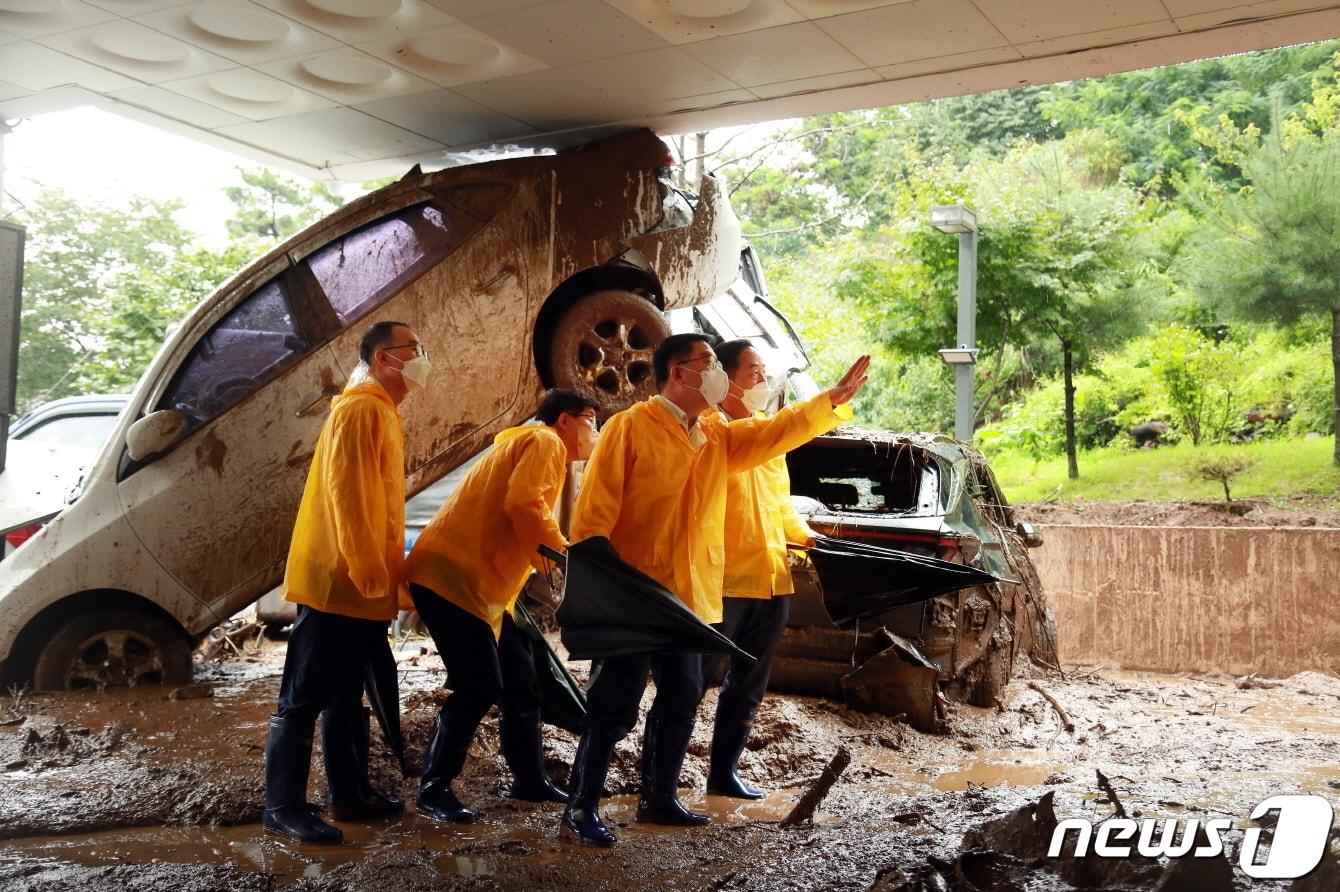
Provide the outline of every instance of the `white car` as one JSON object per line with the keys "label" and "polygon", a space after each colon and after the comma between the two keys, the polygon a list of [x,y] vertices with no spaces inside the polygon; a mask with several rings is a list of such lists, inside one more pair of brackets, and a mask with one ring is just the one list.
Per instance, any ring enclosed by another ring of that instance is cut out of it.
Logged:
{"label": "white car", "polygon": [[546,386],[583,386],[613,411],[642,397],[652,388],[651,351],[666,332],[662,311],[701,303],[725,291],[738,276],[741,238],[724,189],[709,176],[696,197],[671,187],[667,147],[649,131],[635,131],[555,155],[515,158],[424,174],[418,171],[332,214],[254,262],[197,307],[171,335],[135,388],[106,445],[84,475],[81,494],[0,564],[0,667],[3,683],[74,689],[189,679],[194,641],[279,582],[311,455],[331,397],[341,390],[356,361],[360,335],[373,322],[398,319],[412,324],[432,355],[435,380],[403,405],[408,493],[418,492],[483,447],[499,431],[526,418]]}
{"label": "white car", "polygon": [[129,396],[117,394],[67,397],[46,403],[21,417],[12,428],[6,447],[6,466],[0,473],[0,536],[4,540],[3,555],[8,555],[63,509],[85,472],[109,437]]}

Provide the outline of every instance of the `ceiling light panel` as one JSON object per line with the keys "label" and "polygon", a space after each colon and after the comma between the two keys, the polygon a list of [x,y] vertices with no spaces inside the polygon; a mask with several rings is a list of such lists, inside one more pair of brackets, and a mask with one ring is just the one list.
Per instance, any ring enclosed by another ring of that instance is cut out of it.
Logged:
{"label": "ceiling light panel", "polygon": [[338,48],[340,43],[332,38],[256,4],[242,2],[209,0],[209,2],[188,4],[136,17],[139,23],[242,64],[256,64]]}
{"label": "ceiling light panel", "polygon": [[131,106],[155,113],[171,120],[206,129],[247,122],[246,118],[220,108],[156,86],[137,86],[132,88],[112,93],[112,98]]}
{"label": "ceiling light panel", "polygon": [[457,21],[454,17],[421,0],[257,0],[261,5],[292,20],[298,21],[346,44],[356,44],[399,35],[410,35],[437,28]]}
{"label": "ceiling light panel", "polygon": [[0,0],[0,30],[28,39],[43,37],[112,20],[115,16],[105,11],[77,0]]}
{"label": "ceiling light panel", "polygon": [[360,45],[360,49],[440,86],[449,86],[508,77],[545,69],[547,64],[465,23],[458,23],[428,32]]}
{"label": "ceiling light panel", "polygon": [[89,60],[100,66],[146,83],[157,83],[220,71],[236,65],[231,61],[132,21],[117,20],[89,28],[75,30],[43,39],[39,43],[73,56]]}
{"label": "ceiling light panel", "polygon": [[247,68],[235,68],[223,72],[164,84],[165,88],[195,100],[219,107],[252,121],[259,121],[298,114],[332,106],[337,104],[331,100],[255,70]]}
{"label": "ceiling light panel", "polygon": [[[720,3],[707,3],[703,0],[605,0],[608,4],[669,42],[679,44],[750,32],[804,20],[803,16],[782,0],[732,0]],[[688,10],[694,10],[704,14],[694,15],[684,14]],[[705,14],[713,9],[719,10],[716,14]]]}
{"label": "ceiling light panel", "polygon": [[90,5],[111,13],[116,16],[129,18],[192,2],[192,0],[84,0]]}
{"label": "ceiling light panel", "polygon": [[36,43],[21,42],[6,46],[0,56],[0,78],[33,91],[42,91],[63,86],[72,85],[102,92],[132,87],[136,82],[124,76]]}
{"label": "ceiling light panel", "polygon": [[434,84],[367,54],[348,47],[313,55],[282,60],[256,66],[257,70],[326,97],[344,105],[410,94],[435,89]]}

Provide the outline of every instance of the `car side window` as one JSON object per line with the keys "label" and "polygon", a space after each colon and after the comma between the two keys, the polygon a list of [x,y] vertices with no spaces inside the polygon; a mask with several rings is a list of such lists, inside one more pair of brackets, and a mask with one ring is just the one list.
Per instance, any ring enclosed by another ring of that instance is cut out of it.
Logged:
{"label": "car side window", "polygon": [[310,255],[307,262],[343,325],[347,326],[369,312],[423,274],[462,242],[461,234],[437,207],[425,203],[410,207],[355,230]]}
{"label": "car side window", "polygon": [[277,277],[259,289],[215,324],[197,343],[172,380],[156,408],[181,411],[188,418],[188,431],[206,424],[277,376],[306,353],[310,345],[297,326],[288,295]]}

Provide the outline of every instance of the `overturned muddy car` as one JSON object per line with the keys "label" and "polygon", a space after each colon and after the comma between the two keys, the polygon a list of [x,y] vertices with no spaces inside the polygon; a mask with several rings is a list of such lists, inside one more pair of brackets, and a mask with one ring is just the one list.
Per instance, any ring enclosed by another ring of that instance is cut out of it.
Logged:
{"label": "overturned muddy car", "polygon": [[1028,549],[1042,544],[1041,535],[1028,523],[1018,523],[981,454],[961,443],[935,434],[910,435],[845,428],[811,442],[787,455],[794,500],[818,533],[976,567],[1001,580],[866,616],[857,623],[835,623],[836,609],[849,595],[842,582],[802,561],[794,570],[797,590],[772,675],[773,690],[831,696],[859,709],[904,715],[911,724],[926,731],[942,728],[946,717],[940,695],[981,706],[994,704],[1016,668],[1029,659],[1043,666],[1056,667],[1055,632]]}
{"label": "overturned muddy car", "polygon": [[332,397],[341,391],[357,360],[360,335],[375,321],[400,320],[412,325],[433,357],[436,382],[403,405],[407,492],[418,492],[490,443],[496,432],[526,420],[546,385],[579,386],[598,393],[609,412],[648,395],[653,384],[651,349],[668,333],[662,312],[710,300],[739,276],[740,230],[722,187],[709,175],[696,196],[675,189],[667,147],[650,131],[634,131],[554,155],[513,158],[423,174],[417,167],[400,181],[352,202],[252,263],[195,308],[167,340],[140,380],[75,495],[52,519],[19,516],[0,523],[0,535],[39,522],[37,530],[0,564],[0,681],[51,690],[184,681],[191,673],[191,647],[200,637],[279,582],[312,451]]}

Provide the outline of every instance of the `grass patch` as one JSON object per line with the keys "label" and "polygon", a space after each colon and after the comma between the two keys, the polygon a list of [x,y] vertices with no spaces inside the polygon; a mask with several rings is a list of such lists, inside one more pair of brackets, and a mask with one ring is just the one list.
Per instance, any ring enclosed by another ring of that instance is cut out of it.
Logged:
{"label": "grass patch", "polygon": [[1064,455],[1036,462],[1029,456],[1006,452],[991,456],[990,465],[1010,502],[1037,502],[1047,498],[1058,499],[1171,501],[1176,500],[1221,500],[1224,492],[1218,483],[1191,478],[1189,468],[1197,456],[1218,455],[1242,456],[1254,460],[1254,465],[1235,477],[1231,485],[1234,498],[1281,498],[1298,495],[1334,496],[1340,492],[1340,468],[1333,464],[1334,438],[1274,440],[1243,444],[1193,447],[1186,443],[1142,451],[1113,447],[1079,453],[1078,460],[1080,479],[1068,480]]}

